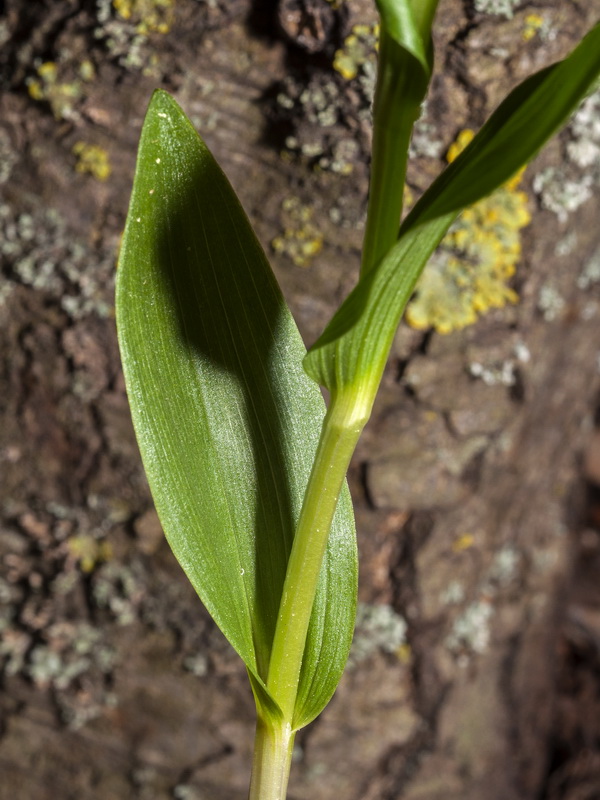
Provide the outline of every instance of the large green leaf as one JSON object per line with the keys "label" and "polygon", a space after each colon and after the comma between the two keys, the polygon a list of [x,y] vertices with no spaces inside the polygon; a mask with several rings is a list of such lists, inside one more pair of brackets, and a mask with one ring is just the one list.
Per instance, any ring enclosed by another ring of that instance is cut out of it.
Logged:
{"label": "large green leaf", "polygon": [[533,157],[547,140],[569,116],[600,74],[600,25],[596,25],[566,59],[532,76],[516,88],[497,109],[470,144],[428,189],[401,226],[398,241],[371,272],[363,276],[304,359],[308,374],[332,390],[369,384],[372,388],[377,385],[398,323],[425,264],[460,211],[493,191]]}
{"label": "large green leaf", "polygon": [[[247,666],[255,695],[265,714],[276,714],[276,701],[268,697],[265,682],[288,557],[325,410],[319,389],[303,372],[304,346],[259,244],[231,186],[175,101],[163,91],[154,94],[143,126],[132,198],[120,256],[117,283],[117,321],[122,359],[134,425],[155,504],[170,546],[207,608]],[[354,621],[357,567],[352,507],[346,486],[336,514],[313,611],[302,673],[298,717],[303,723],[321,712],[339,680],[349,649]]]}

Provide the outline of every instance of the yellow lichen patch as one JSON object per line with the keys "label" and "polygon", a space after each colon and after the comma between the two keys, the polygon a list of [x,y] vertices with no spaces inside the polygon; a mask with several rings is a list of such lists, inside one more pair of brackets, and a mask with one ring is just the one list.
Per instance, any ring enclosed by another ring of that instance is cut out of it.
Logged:
{"label": "yellow lichen patch", "polygon": [[475,541],[475,537],[469,533],[465,533],[457,538],[453,543],[452,550],[457,553],[470,549],[474,545]]}
{"label": "yellow lichen patch", "polygon": [[97,180],[105,182],[110,176],[112,169],[107,151],[100,147],[80,141],[73,146],[72,151],[77,157],[77,162],[75,168],[77,172],[92,174]]}
{"label": "yellow lichen patch", "polygon": [[473,139],[475,134],[473,130],[469,129],[465,129],[459,133],[455,142],[451,144],[447,152],[446,159],[448,163],[452,163]]}
{"label": "yellow lichen patch", "polygon": [[272,240],[271,245],[275,252],[284,254],[298,266],[304,267],[309,265],[313,257],[321,250],[323,242],[323,235],[312,221],[314,210],[309,206],[303,205],[297,197],[290,197],[282,202],[282,222],[284,226],[283,233]]}
{"label": "yellow lichen patch", "polygon": [[345,39],[343,47],[335,53],[333,65],[334,69],[342,75],[347,81],[356,77],[361,66],[369,61],[375,61],[375,55],[379,33],[379,25],[359,25],[354,26],[349,36]]}
{"label": "yellow lichen patch", "polygon": [[545,26],[545,21],[543,17],[538,14],[533,13],[527,15],[524,20],[524,26],[522,34],[523,41],[529,41],[535,37]]}
{"label": "yellow lichen patch", "polygon": [[89,59],[85,59],[79,66],[78,72],[83,81],[90,82],[96,77],[96,71],[94,65]]}
{"label": "yellow lichen patch", "polygon": [[165,34],[170,31],[173,20],[173,8],[176,0],[113,0],[113,6],[117,14],[123,19],[136,23],[136,32],[141,35],[147,35],[151,33],[158,33]]}
{"label": "yellow lichen patch", "polygon": [[61,73],[72,73],[68,76],[73,78],[73,69],[53,62],[44,62],[37,67],[36,77],[29,77],[26,82],[30,97],[35,100],[48,102],[56,119],[73,119],[76,115],[75,106],[85,93],[84,83],[91,81],[95,76],[95,71],[93,65],[88,59],[79,64],[77,77],[73,80],[66,80],[62,79]]}
{"label": "yellow lichen patch", "polygon": [[405,184],[403,191],[403,207],[407,212],[412,207],[415,201],[415,196],[408,184]]}
{"label": "yellow lichen patch", "polygon": [[[518,188],[524,171],[520,171],[492,194],[466,210],[451,228],[425,270],[417,286],[417,293],[407,308],[406,319],[411,326],[420,329],[434,328],[437,332],[446,334],[474,323],[480,315],[493,308],[501,308],[508,304],[517,302],[518,296],[509,284],[514,275],[521,252],[520,230],[530,223],[527,194]],[[472,131],[463,131],[448,152],[447,159],[452,162],[473,137]]]}
{"label": "yellow lichen patch", "polygon": [[412,658],[412,649],[409,643],[404,643],[400,645],[397,651],[397,655],[400,662],[404,665],[410,665]]}
{"label": "yellow lichen patch", "polygon": [[105,541],[100,541],[89,534],[81,534],[68,540],[68,550],[71,557],[77,561],[82,571],[86,573],[92,572],[98,564],[109,560],[112,556],[112,549],[109,543]]}

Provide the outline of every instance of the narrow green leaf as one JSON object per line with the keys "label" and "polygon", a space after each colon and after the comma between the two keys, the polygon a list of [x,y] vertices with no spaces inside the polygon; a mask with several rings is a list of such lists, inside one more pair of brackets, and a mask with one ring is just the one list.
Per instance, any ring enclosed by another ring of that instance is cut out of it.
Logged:
{"label": "narrow green leaf", "polygon": [[600,25],[596,25],[566,59],[532,76],[514,90],[498,108],[464,151],[429,188],[402,224],[397,242],[373,270],[362,278],[334,316],[324,332],[308,353],[304,363],[307,373],[331,390],[344,386],[377,385],[397,326],[425,264],[460,211],[493,191],[533,157],[547,140],[566,120],[600,75]]}
{"label": "narrow green leaf", "polygon": [[[319,389],[301,369],[305,349],[257,239],[228,181],[175,101],[161,90],[153,96],[142,131],[132,198],[121,252],[117,282],[117,321],[122,359],[135,430],[158,514],[172,549],[210,613],[247,666],[256,700],[265,716],[277,715],[277,706],[264,684],[289,553],[325,410]],[[354,620],[357,566],[352,507],[346,486],[337,511],[314,610],[302,678],[305,685],[314,684],[316,672],[326,677],[310,701],[317,714],[329,699],[339,679],[349,649]]]}
{"label": "narrow green leaf", "polygon": [[567,58],[531,76],[513,90],[500,105],[471,142],[453,163],[449,165],[422,197],[405,222],[404,229],[445,214],[459,211],[491,193],[534,157],[553,134],[559,130],[589,91],[600,74],[600,22],[587,35]]}

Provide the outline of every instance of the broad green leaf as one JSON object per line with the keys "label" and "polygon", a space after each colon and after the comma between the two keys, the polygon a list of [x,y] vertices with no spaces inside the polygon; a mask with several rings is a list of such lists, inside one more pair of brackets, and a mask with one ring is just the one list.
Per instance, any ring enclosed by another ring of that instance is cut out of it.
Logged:
{"label": "broad green leaf", "polygon": [[429,188],[402,224],[397,242],[373,270],[362,278],[334,316],[324,332],[308,353],[304,363],[307,373],[331,390],[364,385],[377,386],[396,328],[425,264],[460,211],[493,191],[530,160],[570,115],[600,74],[600,25],[596,25],[566,59],[532,76],[514,90],[498,108],[464,151]]}
{"label": "broad green leaf", "polygon": [[[277,715],[277,705],[264,686],[288,557],[325,410],[320,391],[301,369],[305,348],[256,237],[228,181],[175,101],[162,90],[154,94],[143,126],[131,203],[123,240],[117,278],[117,321],[122,359],[135,430],[156,507],[170,546],[205,605],[246,665],[257,702],[265,715]],[[336,514],[311,622],[300,690],[316,687],[302,707],[301,719],[318,715],[333,693],[348,654],[354,621],[357,567],[352,507],[346,486]]]}

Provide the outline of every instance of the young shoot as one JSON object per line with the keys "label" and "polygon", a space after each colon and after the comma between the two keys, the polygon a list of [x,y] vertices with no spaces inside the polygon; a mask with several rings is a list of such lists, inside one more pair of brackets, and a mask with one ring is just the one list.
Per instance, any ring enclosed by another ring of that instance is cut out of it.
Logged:
{"label": "young shoot", "polygon": [[[566,120],[600,74],[600,26],[596,26],[564,60],[536,73],[511,92],[456,159],[451,162],[400,224],[409,141],[431,78],[433,59],[431,30],[439,0],[377,0],[381,21],[377,88],[374,101],[371,181],[363,252],[356,285],[308,353],[251,226],[229,182],[177,103],[164,90],[154,93],[143,125],[131,202],[120,257],[117,284],[117,321],[122,360],[135,430],[156,507],[170,545],[202,601],[245,664],[256,703],[257,725],[249,800],[284,800],[295,733],[321,713],[337,686],[349,652],[356,611],[357,559],[352,506],[344,478],[359,437],[369,417],[397,326],[428,259],[461,211],[500,187],[521,169]],[[326,409],[319,386],[328,388],[330,400]]]}

